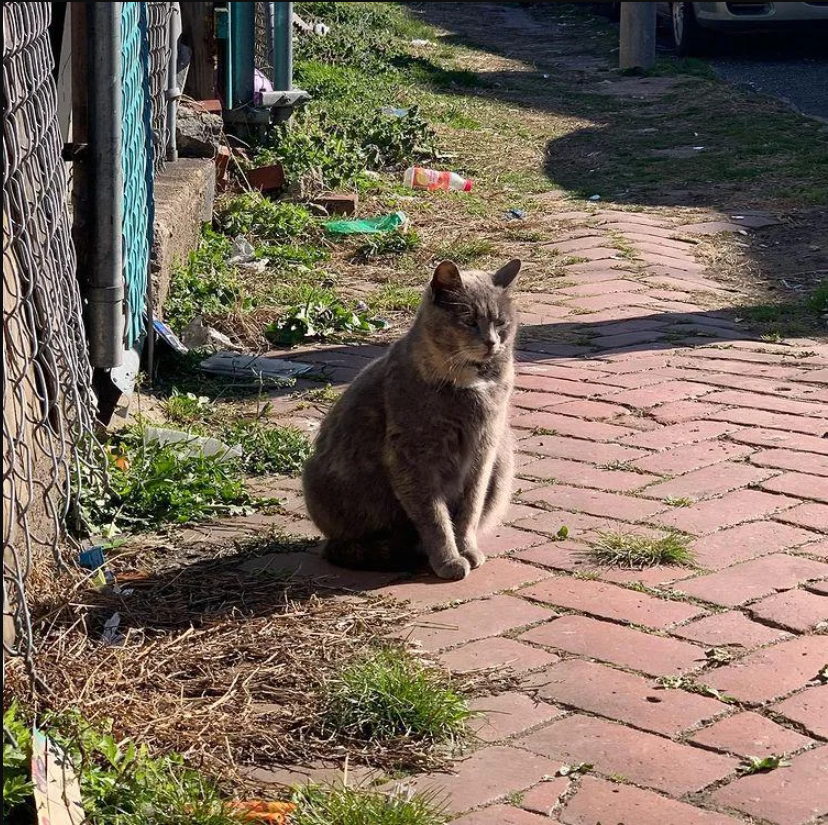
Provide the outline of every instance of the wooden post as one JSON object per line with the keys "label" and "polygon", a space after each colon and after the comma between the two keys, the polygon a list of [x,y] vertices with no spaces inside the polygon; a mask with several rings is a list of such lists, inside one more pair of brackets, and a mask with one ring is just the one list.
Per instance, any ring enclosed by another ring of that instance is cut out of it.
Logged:
{"label": "wooden post", "polygon": [[656,20],[657,4],[652,2],[621,2],[619,66],[621,70],[647,70],[655,64],[656,42]]}
{"label": "wooden post", "polygon": [[192,56],[186,83],[185,92],[196,100],[210,100],[216,98],[216,48],[213,13],[214,4],[210,2],[186,2],[180,4],[182,19],[182,42],[191,48]]}

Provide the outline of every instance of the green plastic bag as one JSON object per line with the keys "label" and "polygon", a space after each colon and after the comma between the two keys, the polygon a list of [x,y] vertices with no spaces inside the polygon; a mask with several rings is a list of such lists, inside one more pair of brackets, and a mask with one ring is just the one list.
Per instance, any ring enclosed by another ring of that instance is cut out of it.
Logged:
{"label": "green plastic bag", "polygon": [[325,230],[331,234],[344,235],[367,234],[379,234],[388,233],[401,228],[407,224],[407,218],[404,212],[397,212],[381,217],[364,219],[331,221],[324,224]]}

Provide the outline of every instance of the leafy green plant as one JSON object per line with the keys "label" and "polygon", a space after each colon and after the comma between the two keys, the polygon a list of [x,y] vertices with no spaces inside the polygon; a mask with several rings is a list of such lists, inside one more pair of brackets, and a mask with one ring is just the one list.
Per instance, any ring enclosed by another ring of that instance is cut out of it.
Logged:
{"label": "leafy green plant", "polygon": [[346,787],[332,787],[306,786],[295,790],[291,800],[298,807],[291,817],[291,825],[377,825],[443,825],[449,820],[443,806],[433,794],[394,792]]}
{"label": "leafy green plant", "polygon": [[385,327],[385,322],[372,317],[365,309],[350,309],[333,292],[320,290],[308,297],[302,304],[291,307],[276,321],[267,328],[268,337],[276,344],[292,346],[308,339],[325,339],[338,333],[357,334],[368,334]]}
{"label": "leafy green plant", "polygon": [[689,547],[690,537],[677,533],[670,533],[661,537],[655,537],[613,532],[606,532],[601,534],[592,546],[590,554],[597,563],[632,569],[639,569],[660,565],[694,566],[695,562],[694,556]]}
{"label": "leafy green plant", "polygon": [[763,757],[749,756],[738,766],[737,771],[743,775],[748,775],[769,772],[781,767],[789,767],[791,763],[781,756],[773,755]]}
{"label": "leafy green plant", "polygon": [[229,444],[241,447],[243,453],[242,464],[244,469],[251,474],[284,474],[294,476],[299,475],[313,448],[309,440],[298,428],[270,423],[259,417],[253,420],[244,420],[232,422],[222,428],[222,438]]}
{"label": "leafy green plant", "polygon": [[[138,746],[132,740],[117,740],[109,726],[95,728],[74,712],[61,715],[47,715],[39,720],[39,726],[64,749],[79,779],[86,821],[93,825],[236,825],[242,821],[227,805],[212,782],[192,769],[186,768],[179,755],[152,756],[145,746]],[[31,735],[15,704],[4,714],[4,822],[26,821],[26,813],[32,810],[30,770],[31,756]]]}
{"label": "leafy green plant", "polygon": [[80,503],[83,519],[90,528],[110,535],[121,530],[136,532],[155,529],[164,524],[183,524],[216,517],[250,512],[253,500],[246,491],[238,462],[207,456],[196,450],[189,452],[181,445],[145,441],[142,429],[138,426],[117,435],[107,444],[108,485],[106,489],[84,488]]}
{"label": "leafy green plant", "polygon": [[24,720],[16,702],[13,702],[3,715],[3,822],[13,822],[12,816],[21,820],[33,819],[33,806],[31,801],[32,789],[30,765],[31,761],[31,728]]}
{"label": "leafy green plant", "polygon": [[248,192],[234,197],[219,210],[219,220],[224,231],[233,236],[240,235],[252,235],[266,242],[277,245],[294,242],[307,234],[313,223],[313,218],[305,207],[292,203],[270,200],[258,192]]}
{"label": "leafy green plant", "polygon": [[205,226],[199,247],[190,252],[186,264],[173,268],[169,294],[164,304],[164,318],[174,330],[181,331],[189,321],[199,314],[219,314],[252,307],[252,300],[245,290],[237,272],[227,262],[232,252],[232,244],[228,238]]}
{"label": "leafy green plant", "polygon": [[438,743],[455,740],[466,732],[466,723],[472,714],[463,698],[453,690],[445,672],[420,662],[402,648],[389,646],[372,651],[350,663],[327,687],[324,718],[326,728],[360,739],[392,741],[401,737],[419,739],[429,743]]}
{"label": "leafy green plant", "polygon": [[177,389],[173,388],[171,396],[163,401],[163,409],[166,417],[171,421],[178,424],[189,425],[196,424],[212,417],[215,411],[209,397],[197,395],[192,392],[181,392]]}
{"label": "leafy green plant", "polygon": [[386,234],[370,235],[359,247],[356,254],[357,258],[363,261],[368,261],[390,255],[399,255],[417,248],[420,242],[419,235],[413,230],[403,232],[396,230]]}

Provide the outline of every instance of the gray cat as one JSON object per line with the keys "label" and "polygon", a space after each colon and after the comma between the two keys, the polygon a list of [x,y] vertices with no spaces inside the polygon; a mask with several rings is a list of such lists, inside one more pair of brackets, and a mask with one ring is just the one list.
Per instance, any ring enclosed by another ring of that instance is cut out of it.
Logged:
{"label": "gray cat", "polygon": [[477,271],[461,273],[452,261],[438,264],[411,330],[356,378],[322,422],[314,453],[304,469],[303,484],[308,512],[327,540],[326,557],[340,566],[369,569],[406,568],[425,553],[435,574],[445,579],[461,579],[486,561],[476,542],[479,529],[497,524],[509,502],[513,475],[512,441],[508,423],[508,407],[514,379],[513,346],[518,320],[508,291],[520,269],[520,261],[512,260],[493,275]]}

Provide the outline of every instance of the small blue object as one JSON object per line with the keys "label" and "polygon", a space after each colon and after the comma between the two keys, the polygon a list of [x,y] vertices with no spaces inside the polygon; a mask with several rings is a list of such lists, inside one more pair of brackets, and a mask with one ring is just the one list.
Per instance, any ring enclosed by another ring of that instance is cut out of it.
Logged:
{"label": "small blue object", "polygon": [[79,565],[85,569],[94,571],[104,566],[105,561],[103,545],[98,545],[79,552]]}
{"label": "small blue object", "polygon": [[506,216],[509,219],[513,218],[516,219],[522,219],[526,217],[526,213],[524,210],[517,208],[512,208],[507,211]]}
{"label": "small blue object", "polygon": [[188,349],[168,326],[159,319],[154,319],[153,324],[156,334],[170,346],[174,350],[185,355],[188,351]]}

